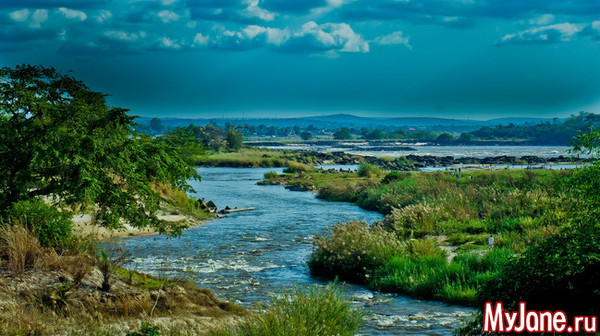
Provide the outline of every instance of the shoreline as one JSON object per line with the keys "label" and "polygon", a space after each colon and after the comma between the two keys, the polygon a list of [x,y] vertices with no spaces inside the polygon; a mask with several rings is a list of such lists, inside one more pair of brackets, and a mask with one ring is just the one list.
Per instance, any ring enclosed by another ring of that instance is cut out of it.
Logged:
{"label": "shoreline", "polygon": [[[97,225],[91,223],[91,215],[87,214],[79,214],[72,217],[74,234],[84,236],[92,235],[100,240],[98,241],[108,241],[114,239],[128,238],[135,237],[156,235],[160,235],[161,233],[151,228],[139,228],[133,227],[126,223],[124,223],[122,228],[118,229],[110,229]],[[217,218],[201,219],[195,219],[189,216],[183,215],[159,215],[158,217],[169,222],[183,222],[182,224],[188,225],[186,229],[188,229],[199,226]]]}

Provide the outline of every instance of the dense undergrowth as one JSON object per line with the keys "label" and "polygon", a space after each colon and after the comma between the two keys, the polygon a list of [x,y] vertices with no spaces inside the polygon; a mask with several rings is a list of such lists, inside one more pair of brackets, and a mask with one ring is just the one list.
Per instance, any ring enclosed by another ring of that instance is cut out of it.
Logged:
{"label": "dense undergrowth", "polygon": [[[268,176],[286,184],[317,186],[318,197],[329,200],[353,202],[366,209],[379,211],[387,216],[383,221],[370,224],[358,222],[339,223],[315,240],[315,249],[309,259],[310,271],[316,275],[334,277],[360,282],[374,289],[403,293],[418,297],[481,307],[484,301],[502,301],[506,310],[515,310],[519,301],[526,301],[528,309],[565,311],[569,316],[598,314],[600,265],[600,163],[597,159],[590,165],[572,170],[544,170],[452,171],[421,173],[395,172],[386,173],[374,167],[362,165],[358,173],[303,172],[285,176]],[[600,153],[600,132],[595,131],[578,137],[573,151],[598,157]],[[482,312],[458,333],[468,335],[481,334]]]}
{"label": "dense undergrowth", "polygon": [[[364,283],[374,289],[403,293],[419,297],[469,305],[479,305],[479,293],[490,280],[501,276],[504,268],[530,247],[541,243],[560,232],[569,215],[567,204],[573,203],[573,194],[568,192],[570,171],[544,170],[512,170],[452,172],[448,171],[424,173],[396,172],[386,173],[374,166],[362,165],[357,173],[302,172],[281,177],[270,176],[271,179],[284,179],[288,185],[317,185],[318,197],[328,200],[353,202],[366,209],[378,211],[386,215],[384,221],[371,224],[358,222],[340,223],[315,240],[315,250],[309,260],[311,273],[323,276],[337,276],[343,279]],[[493,250],[489,251],[488,240],[491,235],[494,239]]]}

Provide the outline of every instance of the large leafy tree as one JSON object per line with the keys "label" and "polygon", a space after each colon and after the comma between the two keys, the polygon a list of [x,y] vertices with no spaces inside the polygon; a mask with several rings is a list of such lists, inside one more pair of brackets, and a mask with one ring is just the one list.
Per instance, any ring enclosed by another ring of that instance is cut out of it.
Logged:
{"label": "large leafy tree", "polygon": [[122,219],[137,227],[151,226],[162,232],[170,232],[175,226],[159,219],[156,214],[160,208],[161,198],[152,188],[153,184],[166,183],[175,185],[185,190],[191,190],[187,180],[199,177],[194,169],[177,156],[175,149],[167,144],[136,134],[133,130],[133,117],[128,115],[126,109],[108,107],[104,94],[90,90],[86,85],[70,76],[59,73],[55,70],[38,66],[23,65],[12,68],[0,68],[0,212],[5,213],[16,202],[42,197],[56,205],[82,208],[93,213],[96,220],[105,227],[118,228]]}

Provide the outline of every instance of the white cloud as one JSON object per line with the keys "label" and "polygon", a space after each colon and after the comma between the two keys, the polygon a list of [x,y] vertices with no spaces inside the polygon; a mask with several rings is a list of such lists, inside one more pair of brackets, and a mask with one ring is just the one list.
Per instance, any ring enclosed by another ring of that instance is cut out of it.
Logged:
{"label": "white cloud", "polygon": [[44,9],[37,9],[31,16],[30,20],[29,21],[29,27],[32,28],[40,28],[42,23],[46,21],[48,18],[48,10]]}
{"label": "white cloud", "polygon": [[28,9],[22,9],[24,10],[19,10],[11,12],[9,16],[13,21],[20,22],[27,22],[29,27],[35,29],[40,28],[42,23],[48,19],[48,10],[44,9],[36,9],[33,13]]}
{"label": "white cloud", "polygon": [[144,38],[147,36],[145,32],[134,33],[130,33],[120,30],[110,30],[104,32],[104,36],[108,38],[113,40],[117,40],[127,42],[134,42]]}
{"label": "white cloud", "polygon": [[209,36],[199,33],[197,34],[196,34],[193,40],[193,45],[196,46],[205,46],[209,44],[210,38]]}
{"label": "white cloud", "polygon": [[253,39],[257,36],[266,32],[266,28],[259,26],[255,25],[251,25],[242,29],[242,32],[245,37],[249,39]]}
{"label": "white cloud", "polygon": [[177,50],[182,48],[182,45],[176,40],[167,37],[163,37],[159,39],[159,44],[162,48],[169,49],[173,49]]}
{"label": "white cloud", "polygon": [[532,28],[512,34],[507,34],[500,39],[499,44],[517,44],[540,43],[569,42],[574,36],[582,31],[586,25],[582,24],[573,24],[568,22]]}
{"label": "white cloud", "polygon": [[157,16],[165,23],[174,22],[179,20],[180,16],[176,13],[168,10],[163,10],[159,12],[158,11]]}
{"label": "white cloud", "polygon": [[19,22],[25,22],[29,17],[31,13],[28,9],[21,9],[23,10],[18,10],[10,13],[9,15],[12,20]]}
{"label": "white cloud", "polygon": [[296,37],[313,36],[315,39],[321,46],[339,50],[343,52],[369,52],[369,43],[363,40],[361,35],[357,34],[352,30],[351,26],[345,23],[326,23],[320,25],[313,21],[305,23],[302,27],[302,30],[294,35]]}
{"label": "white cloud", "polygon": [[68,19],[72,19],[76,20],[83,21],[87,19],[87,14],[84,12],[76,10],[69,9],[64,7],[61,7],[56,10]]}
{"label": "white cloud", "polygon": [[272,44],[278,46],[283,44],[287,42],[291,36],[290,32],[286,29],[271,28],[267,28],[266,32],[267,36],[267,43]]}
{"label": "white cloud", "polygon": [[100,23],[106,22],[107,20],[111,19],[113,15],[112,14],[110,11],[106,10],[100,10],[96,16],[95,17],[96,21]]}
{"label": "white cloud", "polygon": [[369,52],[369,44],[346,23],[332,23],[318,24],[313,21],[309,21],[294,31],[287,29],[274,28],[255,25],[249,25],[238,31],[225,30],[212,41],[201,35],[202,42],[221,48],[244,50],[261,47],[270,46],[277,50],[295,53],[310,53],[335,55],[339,52]]}
{"label": "white cloud", "polygon": [[344,2],[344,0],[328,0],[326,1],[328,5],[328,6],[335,7],[341,7]]}
{"label": "white cloud", "polygon": [[376,38],[375,41],[377,44],[384,45],[404,45],[410,49],[411,47],[410,43],[408,38],[403,36],[403,32],[401,31],[397,31],[390,34]]}
{"label": "white cloud", "polygon": [[535,25],[547,25],[553,22],[555,18],[555,16],[551,14],[544,14],[537,17],[533,18],[529,20],[529,23]]}
{"label": "white cloud", "polygon": [[311,11],[311,15],[314,17],[319,17],[340,7],[346,2],[353,1],[351,0],[326,0],[326,6],[314,8]]}
{"label": "white cloud", "polygon": [[245,0],[242,2],[248,6],[239,12],[242,15],[246,17],[251,18],[255,17],[260,19],[264,21],[273,21],[277,15],[274,13],[259,7],[259,0]]}

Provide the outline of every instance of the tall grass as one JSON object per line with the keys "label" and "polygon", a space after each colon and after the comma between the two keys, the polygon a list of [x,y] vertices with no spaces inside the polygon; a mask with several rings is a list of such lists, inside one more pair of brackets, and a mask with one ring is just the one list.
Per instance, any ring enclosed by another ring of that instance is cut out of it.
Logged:
{"label": "tall grass", "polygon": [[341,289],[334,284],[324,288],[318,287],[311,287],[307,289],[296,288],[273,297],[270,306],[266,311],[253,316],[235,326],[227,328],[223,327],[209,331],[208,336],[328,336],[333,335],[348,336],[353,335],[361,328],[363,312],[353,308],[344,299]]}
{"label": "tall grass", "polygon": [[41,248],[37,239],[22,225],[14,225],[12,226],[6,225],[0,227],[0,252],[4,255],[7,260],[7,268],[17,275],[21,275],[27,269],[33,267],[41,253]]}
{"label": "tall grass", "polygon": [[394,235],[377,226],[371,227],[366,222],[352,221],[347,223],[334,226],[325,236],[318,235],[314,242],[316,249],[311,255],[308,262],[311,274],[321,276],[330,276],[335,275],[347,280],[364,282],[367,271],[371,270],[385,263],[391,256],[404,253],[405,245],[396,239]]}
{"label": "tall grass", "polygon": [[396,256],[392,258],[381,267],[373,272],[369,281],[369,286],[386,291],[403,293],[427,299],[435,299],[457,304],[474,305],[478,303],[477,294],[485,283],[496,276],[503,265],[507,263],[513,252],[507,249],[496,249],[482,255],[473,253],[458,256],[449,264],[444,256],[430,255],[404,256]]}
{"label": "tall grass", "polygon": [[381,168],[378,166],[373,164],[365,163],[361,163],[358,169],[358,176],[361,177],[373,177],[381,175],[383,173]]}
{"label": "tall grass", "polygon": [[291,155],[285,151],[275,151],[249,147],[245,147],[236,152],[220,153],[216,153],[206,156],[202,156],[197,158],[195,163],[198,165],[209,166],[232,167],[284,167],[288,165],[289,161],[296,161],[296,159]]}

